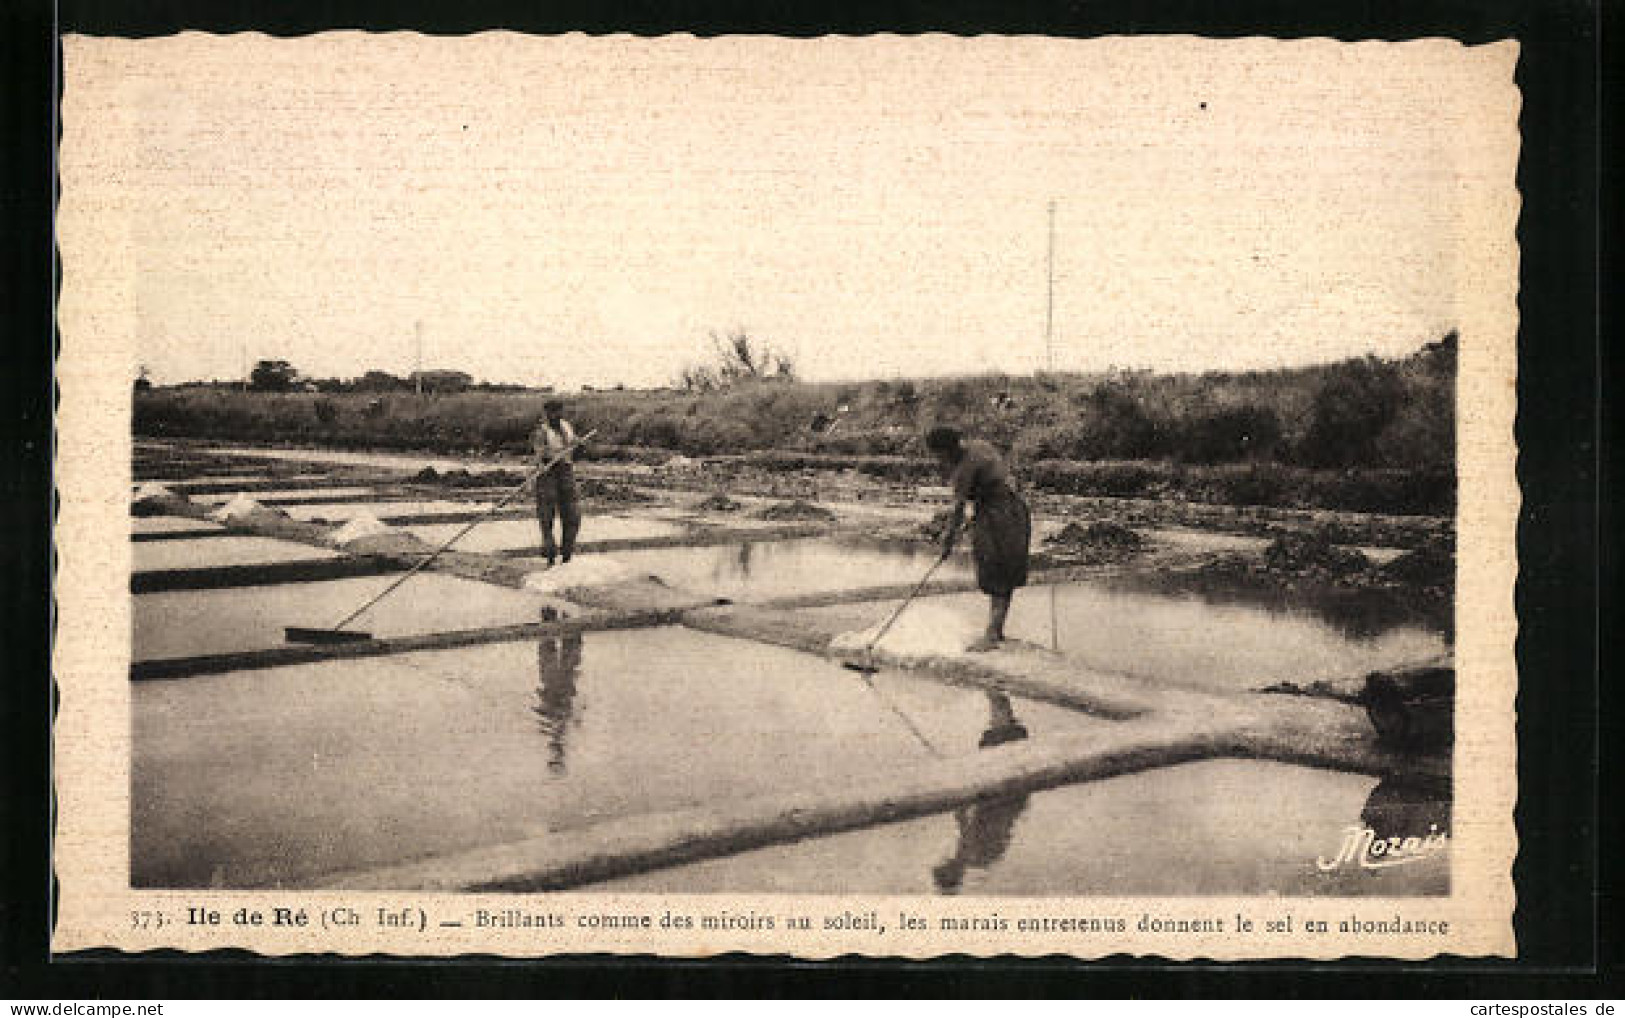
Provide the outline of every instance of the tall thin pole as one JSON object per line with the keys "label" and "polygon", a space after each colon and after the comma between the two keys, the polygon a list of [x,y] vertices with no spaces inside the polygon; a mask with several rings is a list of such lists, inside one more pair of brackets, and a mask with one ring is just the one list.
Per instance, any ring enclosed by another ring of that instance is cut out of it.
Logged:
{"label": "tall thin pole", "polygon": [[1046,324],[1045,329],[1047,370],[1055,371],[1053,341],[1054,256],[1055,228],[1055,216],[1056,202],[1052,199],[1048,205],[1048,239]]}
{"label": "tall thin pole", "polygon": [[[1048,242],[1046,319],[1045,332],[1047,369],[1052,373],[1055,369],[1053,339],[1054,256],[1055,236],[1055,202],[1052,198],[1048,205]],[[1058,619],[1057,592],[1055,584],[1050,584],[1050,606],[1051,650],[1058,653],[1060,649]]]}
{"label": "tall thin pole", "polygon": [[423,323],[421,319],[415,322],[416,368],[414,375],[416,386],[416,392],[417,396],[422,396],[423,372]]}

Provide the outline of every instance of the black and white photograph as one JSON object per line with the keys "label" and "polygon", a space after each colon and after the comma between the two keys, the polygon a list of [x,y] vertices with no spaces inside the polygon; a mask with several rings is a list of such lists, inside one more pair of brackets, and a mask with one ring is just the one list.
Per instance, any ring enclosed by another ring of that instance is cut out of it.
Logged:
{"label": "black and white photograph", "polygon": [[420,35],[416,33],[64,38],[60,183],[64,599],[60,943],[372,952],[945,953],[1295,957],[1511,952],[1515,380],[1518,44],[1174,38]]}

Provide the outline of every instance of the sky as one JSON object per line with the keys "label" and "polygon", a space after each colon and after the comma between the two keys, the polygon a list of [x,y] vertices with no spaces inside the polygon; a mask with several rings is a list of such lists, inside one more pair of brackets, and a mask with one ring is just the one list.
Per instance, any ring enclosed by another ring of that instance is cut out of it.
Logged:
{"label": "sky", "polygon": [[1128,367],[1183,371],[1291,366],[1362,354],[1403,355],[1459,326],[1488,209],[1508,199],[1504,152],[1518,140],[1510,44],[1473,48],[1442,40],[1396,44],[1175,38],[607,38],[333,33],[295,39],[189,34],[152,40],[66,39],[62,158],[63,342],[77,329],[127,332],[130,357],[158,382],[240,377],[251,360],[281,357],[312,378],[422,367],[464,370],[480,380],[555,385],[662,385],[707,354],[709,335],[739,329],[792,354],[804,378],[839,379]]}

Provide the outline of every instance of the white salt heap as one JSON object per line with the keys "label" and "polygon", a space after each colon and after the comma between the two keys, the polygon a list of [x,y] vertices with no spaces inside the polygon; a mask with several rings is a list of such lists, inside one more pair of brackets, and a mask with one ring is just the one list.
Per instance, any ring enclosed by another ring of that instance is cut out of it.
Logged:
{"label": "white salt heap", "polygon": [[162,484],[154,482],[144,482],[134,492],[134,502],[139,503],[150,500],[157,500],[175,497],[173,492]]}
{"label": "white salt heap", "polygon": [[[874,648],[896,659],[925,660],[964,656],[966,648],[982,634],[980,619],[944,606],[918,603],[909,606]],[[884,615],[867,629],[839,634],[831,641],[830,648],[835,653],[862,653],[887,621]]]}
{"label": "white salt heap", "polygon": [[356,515],[330,535],[327,539],[336,546],[345,546],[364,539],[397,532],[394,528],[382,522],[372,515],[364,512]]}
{"label": "white salt heap", "polygon": [[265,506],[244,494],[239,493],[210,514],[211,519],[222,522],[228,522],[256,514],[273,513],[277,515],[285,515],[279,510],[272,509]]}
{"label": "white salt heap", "polygon": [[523,581],[523,588],[541,593],[550,594],[574,588],[603,586],[623,582],[630,578],[631,574],[627,567],[612,558],[599,555],[592,555],[528,574]]}

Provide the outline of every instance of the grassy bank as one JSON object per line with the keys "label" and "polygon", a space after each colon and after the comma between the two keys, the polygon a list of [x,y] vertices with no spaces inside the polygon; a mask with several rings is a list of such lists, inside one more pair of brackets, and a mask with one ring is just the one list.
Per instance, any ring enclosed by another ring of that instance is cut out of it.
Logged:
{"label": "grassy bank", "polygon": [[[770,470],[854,470],[883,479],[918,483],[936,477],[921,448],[921,435],[932,423],[951,423],[1003,446],[1028,484],[1068,494],[1175,498],[1230,504],[1315,507],[1390,513],[1450,514],[1454,504],[1455,341],[1453,336],[1401,361],[1365,359],[1301,369],[1245,373],[998,376],[852,383],[754,382],[717,392],[621,391],[571,394],[569,416],[582,428],[598,428],[606,456],[741,456],[746,464]],[[547,395],[533,392],[472,392],[455,394],[257,393],[194,385],[136,393],[134,429],[141,436],[445,452],[524,452]]]}

